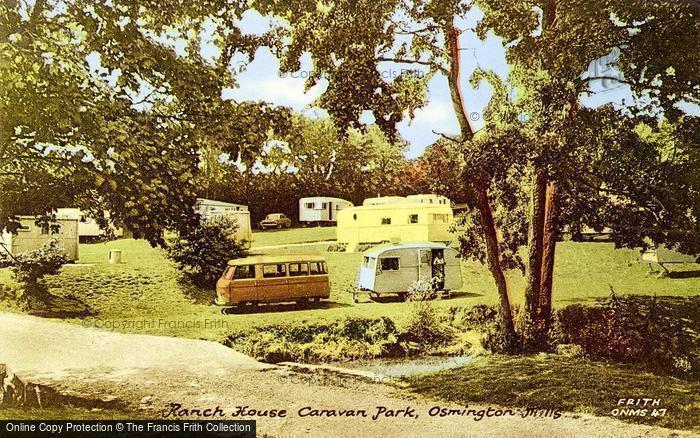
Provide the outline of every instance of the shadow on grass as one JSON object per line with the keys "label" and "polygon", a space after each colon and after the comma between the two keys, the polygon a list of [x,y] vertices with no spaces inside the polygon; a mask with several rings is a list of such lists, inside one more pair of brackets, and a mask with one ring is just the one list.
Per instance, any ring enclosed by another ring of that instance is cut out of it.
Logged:
{"label": "shadow on grass", "polygon": [[[390,295],[375,297],[367,299],[365,302],[388,303],[399,303],[404,301],[397,295],[394,294]],[[448,301],[454,299],[463,298],[467,298],[480,297],[484,295],[477,293],[462,291],[458,291],[456,292],[451,292],[449,297],[439,299],[442,301]]]}
{"label": "shadow on grass", "polygon": [[614,417],[620,420],[671,428],[700,429],[700,383],[671,377],[654,375],[640,370],[632,366],[542,354],[535,356],[495,356],[483,357],[464,367],[433,374],[410,377],[406,379],[412,392],[462,404],[476,404],[523,408],[557,409],[569,412],[584,412],[610,418],[620,399],[651,398],[662,400],[658,408],[667,410],[665,416],[652,416],[650,409],[645,416]]}
{"label": "shadow on grass", "polygon": [[323,310],[337,308],[352,307],[348,304],[339,303],[330,301],[323,301],[320,303],[307,304],[289,303],[285,303],[263,304],[255,306],[251,305],[234,307],[223,307],[221,313],[225,315],[241,314],[272,313],[297,311],[310,310]]}
{"label": "shadow on grass", "polygon": [[667,274],[667,278],[674,279],[681,279],[696,278],[700,277],[700,270],[693,270],[691,271],[671,271]]}

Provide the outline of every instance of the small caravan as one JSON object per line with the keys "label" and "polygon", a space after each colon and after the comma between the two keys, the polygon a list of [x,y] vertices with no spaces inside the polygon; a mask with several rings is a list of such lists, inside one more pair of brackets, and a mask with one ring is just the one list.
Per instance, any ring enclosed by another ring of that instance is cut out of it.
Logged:
{"label": "small caravan", "polygon": [[[372,298],[385,294],[396,294],[403,299],[407,298],[410,287],[417,281],[431,282],[436,291],[448,291],[460,288],[462,284],[459,254],[456,250],[440,243],[407,243],[403,244],[378,246],[365,251],[363,261],[359,271],[357,287],[361,293],[368,293]],[[356,296],[352,297],[357,300]]]}
{"label": "small caravan", "polygon": [[299,199],[299,222],[302,223],[334,224],[337,220],[337,215],[339,211],[349,207],[353,207],[352,203],[343,199],[328,197],[308,197]]}
{"label": "small caravan", "polygon": [[[96,219],[92,217],[88,213],[77,208],[58,208],[56,214],[57,218],[78,220],[78,234],[80,242],[88,242],[103,239],[109,236],[116,237],[123,237],[125,231],[121,228],[116,226],[110,221],[109,225],[110,233],[101,228]],[[105,210],[104,215],[108,221],[110,218],[110,213]]]}
{"label": "small caravan", "polygon": [[238,227],[235,233],[235,239],[243,244],[244,248],[249,249],[252,238],[252,230],[251,226],[250,213],[247,206],[202,198],[197,198],[196,210],[203,221],[207,221],[214,220],[218,217],[226,217],[234,219],[237,223]]}

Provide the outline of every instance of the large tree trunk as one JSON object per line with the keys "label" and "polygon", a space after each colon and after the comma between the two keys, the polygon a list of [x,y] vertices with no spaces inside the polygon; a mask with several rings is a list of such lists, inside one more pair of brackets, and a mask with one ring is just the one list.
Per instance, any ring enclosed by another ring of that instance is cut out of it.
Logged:
{"label": "large tree trunk", "polygon": [[545,334],[550,330],[551,321],[553,276],[558,227],[557,225],[558,209],[558,187],[556,182],[549,182],[547,186],[545,206],[545,216],[543,238],[542,267],[540,285],[540,295],[537,318],[542,321]]}
{"label": "large tree trunk", "polygon": [[491,209],[488,197],[486,183],[482,178],[478,177],[473,180],[475,202],[480,214],[482,227],[486,244],[487,266],[493,277],[497,287],[499,298],[499,323],[504,337],[505,343],[504,347],[508,350],[513,347],[516,339],[516,334],[513,320],[511,303],[506,280],[503,269],[500,262],[500,253],[496,228]]}
{"label": "large tree trunk", "polygon": [[[470,181],[474,191],[474,201],[479,212],[485,240],[487,264],[496,284],[499,296],[499,322],[507,349],[511,348],[515,342],[516,336],[510,299],[505,275],[500,260],[500,252],[497,232],[487,191],[488,183],[483,173],[475,172]],[[474,135],[474,129],[471,125],[470,116],[465,107],[460,84],[459,31],[450,25],[446,30],[447,42],[451,60],[448,81],[453,107],[459,123],[461,132],[461,141],[470,141]]]}
{"label": "large tree trunk", "polygon": [[541,331],[540,322],[538,318],[542,267],[543,242],[545,215],[545,208],[547,181],[547,174],[542,168],[535,168],[532,182],[531,207],[531,215],[529,219],[528,252],[526,271],[526,286],[524,296],[524,303],[519,316],[519,328],[522,336],[523,348],[527,350],[537,349],[541,341],[540,337]]}

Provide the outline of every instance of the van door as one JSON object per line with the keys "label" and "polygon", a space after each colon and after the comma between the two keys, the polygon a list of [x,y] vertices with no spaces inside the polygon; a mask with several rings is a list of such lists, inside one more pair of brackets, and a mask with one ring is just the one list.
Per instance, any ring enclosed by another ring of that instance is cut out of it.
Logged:
{"label": "van door", "polygon": [[236,303],[250,301],[257,301],[257,290],[255,265],[240,265],[240,266],[231,267],[234,268],[232,279],[229,284],[229,294],[231,304]]}
{"label": "van door", "polygon": [[290,299],[306,297],[308,295],[309,279],[309,267],[307,262],[299,262],[297,263],[289,263],[289,276],[288,280],[289,294]]}
{"label": "van door", "polygon": [[288,299],[289,293],[287,271],[285,263],[276,263],[272,264],[262,264],[262,276],[257,281],[257,290],[258,300],[262,302],[268,302],[283,301]]}

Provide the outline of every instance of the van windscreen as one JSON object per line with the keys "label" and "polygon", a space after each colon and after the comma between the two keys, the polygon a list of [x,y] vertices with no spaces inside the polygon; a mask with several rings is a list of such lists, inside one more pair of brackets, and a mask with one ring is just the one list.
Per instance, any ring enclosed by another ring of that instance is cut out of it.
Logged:
{"label": "van windscreen", "polygon": [[226,268],[221,278],[227,280],[231,280],[233,276],[234,270],[235,268],[231,266],[230,266]]}

